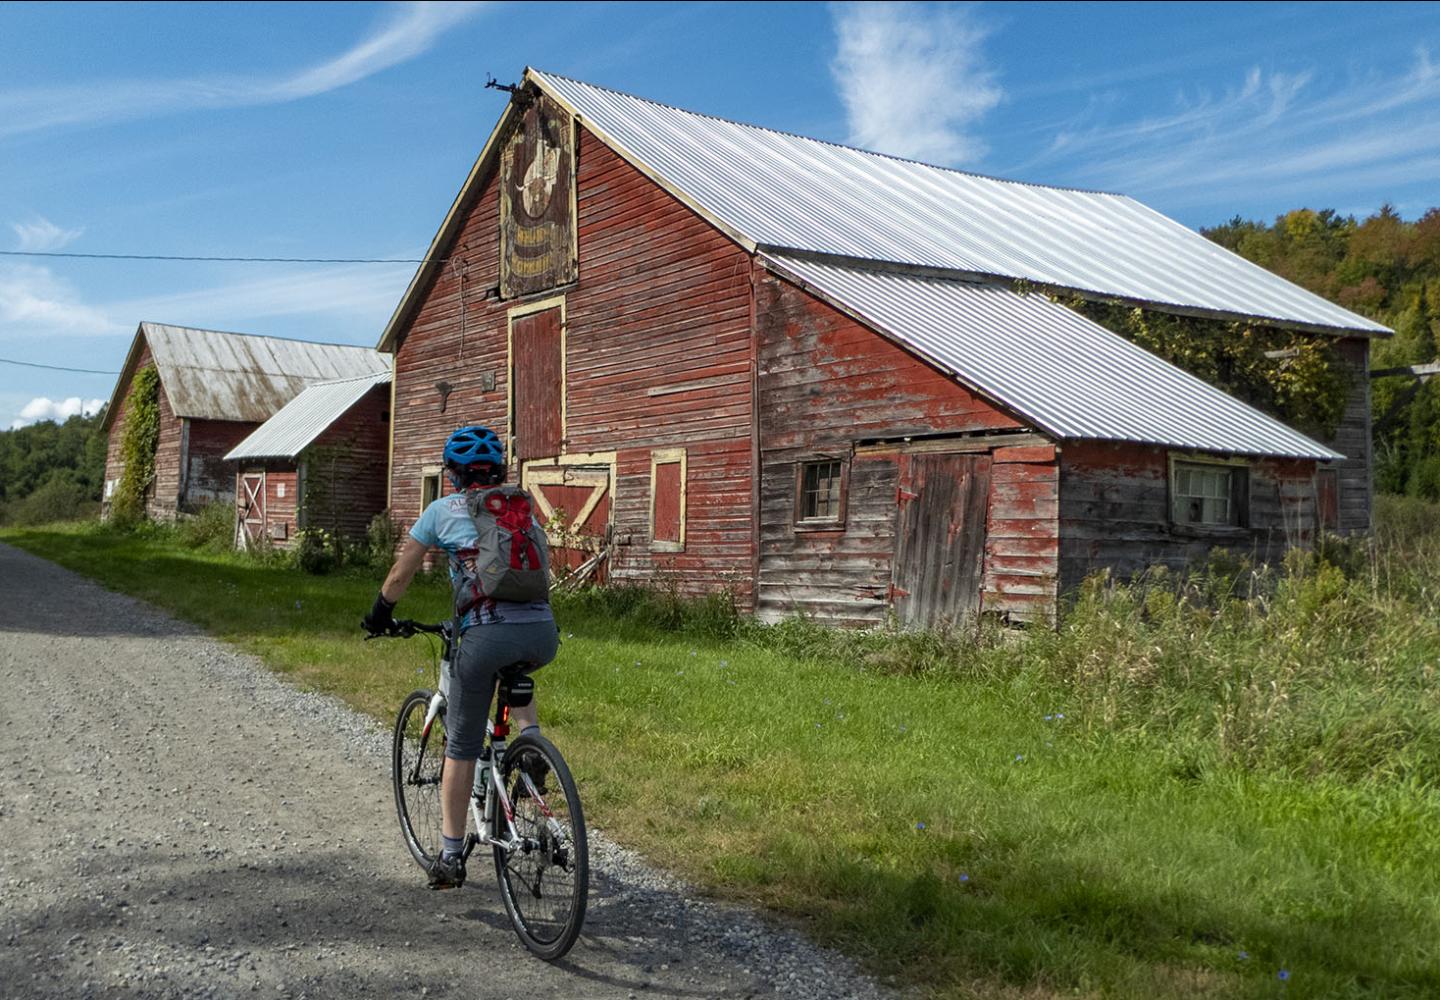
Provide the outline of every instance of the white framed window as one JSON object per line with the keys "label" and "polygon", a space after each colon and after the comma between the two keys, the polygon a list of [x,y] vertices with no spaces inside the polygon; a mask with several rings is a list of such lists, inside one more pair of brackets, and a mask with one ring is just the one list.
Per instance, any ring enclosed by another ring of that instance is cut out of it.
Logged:
{"label": "white framed window", "polygon": [[442,485],[442,469],[438,467],[427,467],[422,469],[421,480],[421,502],[420,509],[422,513],[431,503],[440,498]]}
{"label": "white framed window", "polygon": [[1173,524],[1206,528],[1240,528],[1248,524],[1248,471],[1243,462],[1199,461],[1172,457],[1169,488],[1171,520]]}

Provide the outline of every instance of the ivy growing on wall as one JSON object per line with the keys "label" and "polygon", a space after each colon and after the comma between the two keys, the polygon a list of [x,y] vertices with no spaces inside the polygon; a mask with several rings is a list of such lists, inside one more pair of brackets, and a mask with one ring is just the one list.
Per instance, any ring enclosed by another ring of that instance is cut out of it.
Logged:
{"label": "ivy growing on wall", "polygon": [[143,519],[145,512],[145,495],[155,477],[155,461],[159,435],[159,374],[153,366],[147,366],[136,373],[126,400],[121,446],[122,476],[112,499],[111,518],[119,523],[133,523]]}
{"label": "ivy growing on wall", "polygon": [[1334,346],[1334,338],[1242,322],[1229,322],[1168,314],[1117,303],[1095,302],[1073,297],[1061,299],[1064,304],[1180,368],[1311,435],[1326,439],[1333,436],[1343,417],[1353,382],[1353,374]]}

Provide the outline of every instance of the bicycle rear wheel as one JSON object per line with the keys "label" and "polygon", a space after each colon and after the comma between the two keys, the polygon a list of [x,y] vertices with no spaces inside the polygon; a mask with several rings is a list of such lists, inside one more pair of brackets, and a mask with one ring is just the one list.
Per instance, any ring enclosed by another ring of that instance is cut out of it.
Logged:
{"label": "bicycle rear wheel", "polygon": [[396,807],[403,839],[412,856],[421,867],[427,869],[442,848],[441,781],[444,767],[445,733],[443,710],[433,721],[428,733],[424,732],[424,723],[432,695],[431,691],[417,690],[407,696],[397,717],[392,750],[392,777]]}
{"label": "bicycle rear wheel", "polygon": [[[494,849],[497,874],[508,915],[523,944],[538,957],[551,962],[565,955],[577,940],[584,921],[588,894],[588,849],[581,803],[571,774],[560,752],[543,736],[522,736],[509,746],[500,771],[514,810],[516,831],[524,840],[524,846],[511,851],[498,847]],[[494,835],[503,839],[508,833],[502,812],[497,808]]]}

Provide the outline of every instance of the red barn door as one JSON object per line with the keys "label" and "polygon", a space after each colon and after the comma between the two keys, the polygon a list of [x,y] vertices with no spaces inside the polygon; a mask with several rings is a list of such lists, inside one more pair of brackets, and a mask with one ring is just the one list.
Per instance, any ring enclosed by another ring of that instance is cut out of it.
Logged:
{"label": "red barn door", "polygon": [[906,625],[939,626],[979,613],[986,532],[991,459],[989,455],[939,454],[901,457],[896,549],[891,581],[896,615]]}
{"label": "red barn door", "polygon": [[513,459],[518,463],[529,459],[557,457],[562,453],[564,429],[564,360],[562,307],[558,305],[511,317],[510,347]]}

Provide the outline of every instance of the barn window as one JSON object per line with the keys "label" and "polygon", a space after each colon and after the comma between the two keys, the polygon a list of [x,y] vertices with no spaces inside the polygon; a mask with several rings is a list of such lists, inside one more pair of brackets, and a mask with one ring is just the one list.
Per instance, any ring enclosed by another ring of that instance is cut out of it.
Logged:
{"label": "barn window", "polygon": [[420,509],[422,512],[441,495],[441,474],[439,470],[427,470],[422,474],[421,487],[421,505]]}
{"label": "barn window", "polygon": [[1171,513],[1174,524],[1206,527],[1242,527],[1246,525],[1247,471],[1243,465],[1173,461],[1171,471]]}
{"label": "barn window", "polygon": [[802,463],[799,468],[797,487],[796,520],[799,527],[835,527],[843,522],[844,514],[846,463],[836,458]]}
{"label": "barn window", "polygon": [[652,451],[651,490],[651,528],[652,550],[670,552],[684,551],[685,543],[687,460],[684,448]]}

